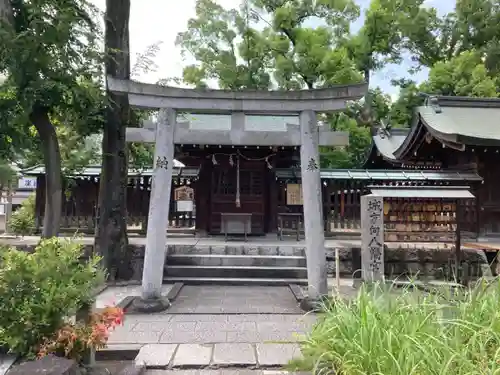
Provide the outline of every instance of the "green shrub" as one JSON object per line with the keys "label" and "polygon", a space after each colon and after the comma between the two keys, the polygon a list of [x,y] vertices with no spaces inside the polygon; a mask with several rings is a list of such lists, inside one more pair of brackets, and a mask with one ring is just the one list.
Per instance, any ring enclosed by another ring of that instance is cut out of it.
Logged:
{"label": "green shrub", "polygon": [[8,228],[11,233],[22,236],[29,235],[34,233],[35,225],[35,195],[31,195],[22,202],[21,206],[17,210],[13,212],[8,222]]}
{"label": "green shrub", "polygon": [[72,241],[53,238],[41,242],[37,247],[34,253],[30,254],[13,248],[0,253],[0,347],[7,347],[11,352],[23,355],[31,356],[35,355],[46,337],[51,337],[65,322],[66,318],[74,315],[77,309],[85,303],[93,303],[93,290],[104,282],[103,272],[98,267],[100,260],[97,256],[92,258],[87,262],[83,262],[79,259],[82,254],[82,246]]}
{"label": "green shrub", "polygon": [[500,370],[500,283],[496,281],[488,287],[482,284],[460,294],[459,298],[448,292],[444,295],[428,294],[407,289],[400,292],[362,289],[356,299],[350,302],[339,301],[326,308],[326,313],[321,316],[312,331],[302,344],[303,359],[294,361],[289,365],[290,369],[327,373],[330,368],[334,373],[346,375],[372,374],[395,375],[428,375],[432,374],[475,375],[498,374]]}

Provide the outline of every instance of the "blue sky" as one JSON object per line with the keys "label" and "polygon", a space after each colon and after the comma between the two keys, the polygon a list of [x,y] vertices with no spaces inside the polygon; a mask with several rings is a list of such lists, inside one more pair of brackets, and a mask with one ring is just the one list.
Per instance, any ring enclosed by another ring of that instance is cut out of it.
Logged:
{"label": "blue sky", "polygon": [[[181,57],[180,50],[175,47],[174,43],[177,33],[185,29],[188,19],[195,15],[195,0],[183,0],[179,1],[165,0],[131,0],[131,19],[130,23],[131,35],[132,63],[137,53],[141,53],[152,43],[162,42],[161,49],[155,60],[158,67],[155,71],[135,78],[143,81],[152,83],[164,78],[181,76],[183,66],[188,62]],[[388,66],[384,69],[372,75],[372,85],[380,87],[393,97],[397,95],[397,89],[389,85],[392,78],[410,77],[408,70],[412,65],[408,58],[402,64]],[[436,7],[440,13],[450,12],[453,8],[456,0],[427,0],[426,5]],[[217,0],[220,4],[226,7],[237,7],[241,0]],[[412,77],[418,81],[425,80],[428,71],[423,71]],[[105,0],[94,0],[92,1],[104,11]],[[362,16],[353,26],[353,31],[357,31],[363,22]],[[358,4],[365,9],[368,5],[370,0],[357,0]]]}

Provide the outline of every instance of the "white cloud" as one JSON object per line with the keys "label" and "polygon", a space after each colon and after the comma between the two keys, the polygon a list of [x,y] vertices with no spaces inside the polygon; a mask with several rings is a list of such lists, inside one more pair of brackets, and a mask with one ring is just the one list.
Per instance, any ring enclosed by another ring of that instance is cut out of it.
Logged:
{"label": "white cloud", "polygon": [[[144,52],[149,45],[162,41],[161,49],[156,57],[155,62],[158,66],[157,71],[149,73],[140,77],[140,80],[146,82],[155,82],[160,79],[171,77],[180,77],[182,72],[182,67],[185,65],[182,60],[180,49],[175,47],[175,39],[178,33],[186,29],[188,20],[195,16],[195,6],[196,0],[182,0],[178,1],[166,0],[131,0],[130,33],[131,52],[132,62],[133,64],[136,54]],[[238,6],[238,0],[217,0],[221,5],[227,7],[233,7]],[[94,4],[104,11],[105,9],[105,0],[93,0]]]}

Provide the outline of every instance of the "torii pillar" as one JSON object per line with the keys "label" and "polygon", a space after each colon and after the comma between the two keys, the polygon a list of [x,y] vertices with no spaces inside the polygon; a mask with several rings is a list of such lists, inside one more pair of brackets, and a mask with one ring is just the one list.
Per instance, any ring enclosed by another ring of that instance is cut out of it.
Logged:
{"label": "torii pillar", "polygon": [[[347,100],[357,100],[364,96],[367,90],[367,84],[338,86],[324,89],[293,91],[237,91],[185,89],[118,80],[108,76],[108,88],[113,92],[128,93],[130,104],[135,107],[160,110],[159,120],[155,130],[151,128],[127,128],[127,142],[155,142],[155,161],[149,215],[142,286],[142,297],[135,306],[146,312],[154,312],[167,308],[170,303],[160,295],[166,251],[166,230],[168,219],[174,149],[175,144],[231,145],[236,146],[300,146],[308,283],[308,297],[305,301],[304,308],[314,308],[323,295],[327,295],[326,260],[322,206],[322,194],[319,161],[319,146],[348,146],[348,133],[331,131],[318,126],[316,113],[334,112],[345,109]],[[231,115],[231,130],[192,130],[189,123],[175,123],[175,111],[191,113],[215,113]],[[245,115],[278,115],[299,116],[300,126],[288,124],[285,131],[250,131],[245,128]]]}

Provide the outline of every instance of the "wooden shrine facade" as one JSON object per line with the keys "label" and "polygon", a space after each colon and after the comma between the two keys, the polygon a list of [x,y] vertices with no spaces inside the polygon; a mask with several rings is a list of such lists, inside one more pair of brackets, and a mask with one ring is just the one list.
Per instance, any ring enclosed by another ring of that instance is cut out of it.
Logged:
{"label": "wooden shrine facade", "polygon": [[[360,198],[366,191],[367,185],[442,186],[469,186],[476,199],[461,211],[464,230],[476,236],[500,234],[500,128],[496,122],[500,115],[500,100],[451,97],[430,97],[423,106],[416,109],[412,125],[409,129],[378,128],[373,130],[373,145],[363,170],[321,170],[324,230],[327,235],[347,231],[358,231],[360,226]],[[184,163],[185,168],[175,168],[172,179],[172,189],[169,207],[169,226],[214,234],[221,234],[221,213],[241,213],[252,214],[251,233],[259,235],[277,232],[278,228],[295,226],[293,215],[299,216],[304,211],[300,195],[300,154],[298,145],[270,146],[218,145],[207,142],[204,146],[196,145],[176,145],[175,157]],[[68,185],[64,200],[63,227],[93,232],[95,226],[99,171],[85,172]],[[130,230],[146,232],[152,171],[133,172],[129,172],[128,211]],[[37,185],[37,223],[43,222],[44,184],[40,180]],[[188,199],[180,199],[179,195],[191,196],[191,205]]]}
{"label": "wooden shrine facade", "polygon": [[498,121],[500,114],[500,100],[487,98],[451,97],[430,97],[426,101],[424,105],[416,108],[410,129],[392,129],[385,127],[373,128],[373,142],[371,150],[364,167],[368,169],[375,168],[432,171],[438,172],[453,170],[463,173],[475,173],[483,178],[483,182],[475,186],[473,192],[476,198],[477,224],[477,231],[480,236],[500,235],[500,128]]}
{"label": "wooden shrine facade", "polygon": [[[216,235],[221,233],[221,213],[252,213],[252,234],[259,235],[277,233],[279,224],[293,233],[296,223],[294,214],[303,214],[300,169],[294,166],[298,158],[297,151],[292,148],[269,149],[239,148],[192,148],[184,153],[183,162],[194,167],[176,168],[174,174],[169,214],[169,228],[173,230],[194,231]],[[323,218],[325,235],[332,236],[341,233],[359,232],[361,224],[361,196],[367,192],[370,185],[413,186],[470,186],[473,193],[481,188],[482,178],[475,172],[396,170],[321,170],[323,202]],[[82,174],[71,179],[64,196],[62,231],[94,233],[99,185],[99,168],[87,168]],[[147,217],[151,185],[151,171],[130,171],[127,195],[129,231],[145,234],[147,225]],[[478,232],[478,212],[475,205],[468,202],[462,211],[462,229],[473,236]],[[38,229],[43,221],[44,188],[43,175],[39,175],[37,187],[37,221]],[[236,154],[240,159],[239,183],[240,205],[236,205],[237,179]]]}

